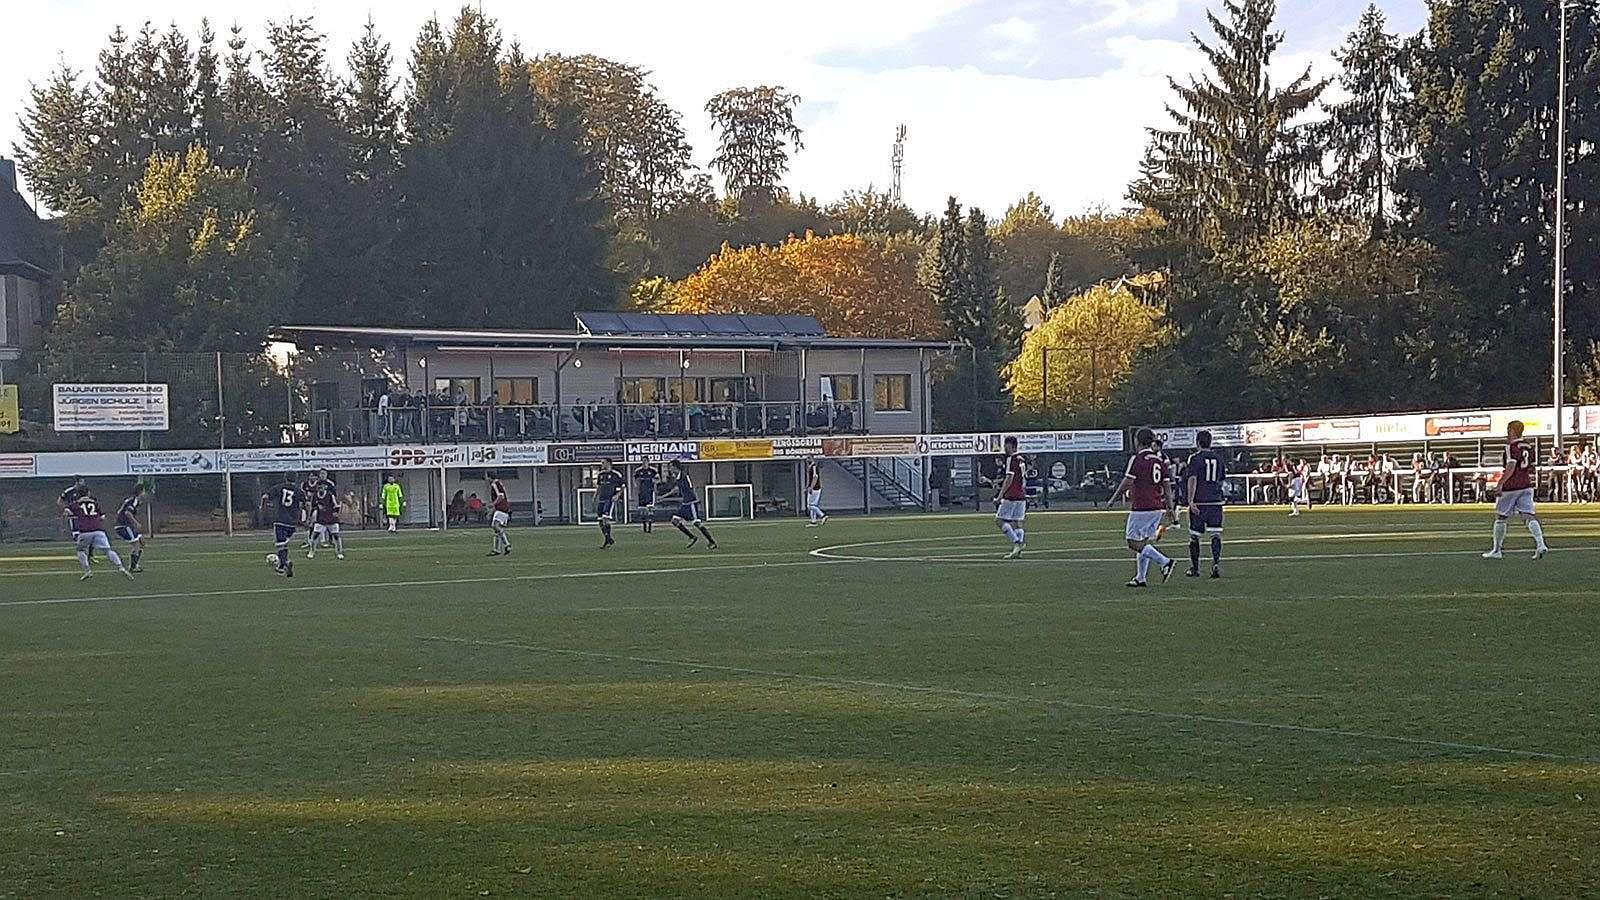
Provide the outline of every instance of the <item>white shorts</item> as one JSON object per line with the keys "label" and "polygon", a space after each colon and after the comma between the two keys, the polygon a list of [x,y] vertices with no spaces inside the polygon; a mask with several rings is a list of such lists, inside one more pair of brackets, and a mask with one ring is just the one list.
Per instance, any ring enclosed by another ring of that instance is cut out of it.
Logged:
{"label": "white shorts", "polygon": [[807,491],[807,503],[808,507],[815,507],[819,506],[822,493],[820,489]]}
{"label": "white shorts", "polygon": [[1292,496],[1298,499],[1303,500],[1307,499],[1307,493],[1305,479],[1296,478],[1291,483],[1290,489]]}
{"label": "white shorts", "polygon": [[324,524],[318,524],[314,526],[314,533],[334,535],[340,534],[340,523]]}
{"label": "white shorts", "polygon": [[112,548],[107,535],[104,531],[80,532],[75,540],[77,548],[81,553],[96,550],[108,551]]}
{"label": "white shorts", "polygon": [[493,524],[498,527],[504,527],[508,524],[510,515],[507,511],[493,511],[491,520]]}
{"label": "white shorts", "polygon": [[1024,521],[1026,513],[1026,500],[1001,500],[997,506],[996,518],[1003,521],[1018,522]]}
{"label": "white shorts", "polygon": [[1500,493],[1496,505],[1497,516],[1506,517],[1517,515],[1525,518],[1535,516],[1535,509],[1533,491],[1530,487],[1525,489]]}
{"label": "white shorts", "polygon": [[1126,528],[1126,537],[1128,541],[1149,542],[1154,540],[1161,526],[1164,512],[1160,510],[1151,511],[1131,511],[1128,516]]}

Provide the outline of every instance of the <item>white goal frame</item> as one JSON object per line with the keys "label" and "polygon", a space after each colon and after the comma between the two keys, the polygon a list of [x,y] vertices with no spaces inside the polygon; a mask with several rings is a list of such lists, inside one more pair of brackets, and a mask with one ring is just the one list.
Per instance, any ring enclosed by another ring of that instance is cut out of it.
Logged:
{"label": "white goal frame", "polygon": [[[597,493],[597,489],[592,487],[580,487],[575,489],[575,499],[576,505],[573,519],[576,525],[594,525],[598,523],[597,519],[586,518],[587,507],[585,497],[591,497]],[[628,524],[630,520],[631,504],[628,490],[625,486],[618,493],[618,499],[621,504],[621,516],[613,520],[621,524]]]}
{"label": "white goal frame", "polygon": [[[753,485],[747,484],[709,484],[704,486],[703,493],[705,504],[705,517],[707,521],[735,521],[754,518],[754,496]],[[713,510],[712,497],[714,491],[731,491],[742,492],[745,498],[744,505],[745,514],[740,516],[716,516],[712,515]]]}

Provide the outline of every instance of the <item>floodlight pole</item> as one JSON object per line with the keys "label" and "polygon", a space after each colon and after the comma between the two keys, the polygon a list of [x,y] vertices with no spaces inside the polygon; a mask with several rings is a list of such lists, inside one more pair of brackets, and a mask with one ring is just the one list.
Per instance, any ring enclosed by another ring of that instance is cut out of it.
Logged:
{"label": "floodlight pole", "polygon": [[1565,275],[1564,271],[1565,217],[1566,127],[1567,105],[1566,101],[1568,24],[1567,20],[1568,0],[1558,0],[1558,15],[1560,20],[1556,163],[1556,197],[1554,251],[1553,342],[1553,398],[1555,414],[1554,432],[1556,448],[1560,448],[1563,440],[1564,308]]}

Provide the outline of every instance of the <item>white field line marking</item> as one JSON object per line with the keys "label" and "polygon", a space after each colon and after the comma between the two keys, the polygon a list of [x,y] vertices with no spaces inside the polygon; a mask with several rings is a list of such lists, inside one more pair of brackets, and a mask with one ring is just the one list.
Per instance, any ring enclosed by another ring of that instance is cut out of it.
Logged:
{"label": "white field line marking", "polygon": [[1031,696],[831,676],[814,675],[692,661],[550,647],[503,640],[487,640],[442,636],[417,636],[420,641],[483,648],[498,648],[592,660],[715,671],[770,679],[948,697],[1004,704],[1020,704],[1108,713],[1116,715],[1383,742],[1487,754],[1594,764],[1600,764],[1600,758],[1386,734],[1348,729],[1269,722],[1204,714],[1160,711],[1134,707]]}
{"label": "white field line marking", "polygon": [[[1010,547],[1009,542],[1001,535],[997,534],[991,537],[974,538],[970,547],[963,545],[949,548],[953,550],[973,549],[973,553],[946,553],[934,558],[943,561],[959,561],[971,559],[992,559],[996,552],[995,547]],[[1372,541],[1396,537],[1427,538],[1443,540],[1476,537],[1481,537],[1481,530],[1449,532],[1412,532],[1394,535],[1337,535],[1341,538]],[[1074,553],[1126,550],[1126,544],[1101,544],[1048,547],[1028,550],[1028,557],[1053,556]],[[1330,536],[1287,535],[1280,537],[1250,538],[1237,538],[1225,541],[1226,546],[1291,543],[1298,541],[1327,540]],[[916,543],[883,541],[841,545],[819,549],[826,550],[860,547],[872,547],[889,543]],[[1178,546],[1183,542],[1176,536],[1171,545]],[[882,557],[886,560],[913,557]],[[1052,534],[1055,532],[1038,532],[1042,534]]]}
{"label": "white field line marking", "polygon": [[[1042,558],[1035,556],[1008,560],[998,553],[988,559],[966,556],[923,556],[881,557],[835,554],[812,550],[811,555],[821,559],[841,561],[895,563],[941,563],[978,566],[1032,564],[1043,565],[1128,563],[1133,560],[1131,553],[1115,557],[1077,558]],[[1338,560],[1482,555],[1482,550],[1445,550],[1366,553],[1288,554],[1241,556],[1224,556],[1224,564],[1243,561],[1254,562]],[[1594,546],[1550,548],[1550,552],[1587,552],[1600,551],[1600,545]],[[1532,550],[1506,552],[1513,557]]]}
{"label": "white field line marking", "polygon": [[708,565],[539,574],[513,574],[494,576],[376,582],[343,582],[334,584],[294,585],[283,583],[271,587],[72,598],[58,598],[0,601],[0,607],[60,605],[276,594],[436,586],[491,583],[553,581],[573,579],[597,579],[619,576],[655,576],[682,573],[821,566],[850,562],[855,560],[808,559],[798,561],[723,565]]}

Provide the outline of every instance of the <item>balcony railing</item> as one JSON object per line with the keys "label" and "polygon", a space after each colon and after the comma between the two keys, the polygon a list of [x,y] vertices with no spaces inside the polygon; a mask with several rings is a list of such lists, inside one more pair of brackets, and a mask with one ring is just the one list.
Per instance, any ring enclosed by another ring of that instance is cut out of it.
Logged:
{"label": "balcony railing", "polygon": [[563,404],[503,405],[489,404],[394,406],[381,413],[377,408],[313,410],[311,439],[318,444],[478,441],[515,441],[524,440],[771,436],[864,433],[862,402],[809,403],[781,401],[775,402],[663,404]]}

